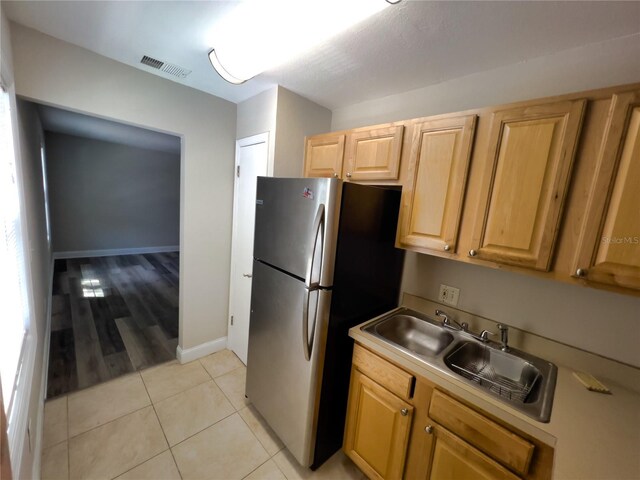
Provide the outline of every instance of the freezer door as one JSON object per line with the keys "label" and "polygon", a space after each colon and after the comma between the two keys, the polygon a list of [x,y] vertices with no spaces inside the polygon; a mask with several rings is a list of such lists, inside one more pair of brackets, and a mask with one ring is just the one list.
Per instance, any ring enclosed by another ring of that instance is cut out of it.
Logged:
{"label": "freezer door", "polygon": [[[256,203],[256,213],[254,243],[254,258],[274,266],[310,283],[318,283],[322,286],[331,286],[332,282],[342,185],[341,180],[322,178],[278,178],[258,177]],[[314,268],[314,278],[309,278],[309,266],[316,239],[323,243],[315,248],[317,259],[311,259]],[[323,211],[322,225],[316,224],[322,209]],[[318,261],[322,256],[322,266]]]}
{"label": "freezer door", "polygon": [[[330,303],[332,292],[324,290],[308,291],[302,281],[260,262],[254,262],[246,391],[248,397],[301,465],[308,466],[312,463],[315,441],[316,423]],[[303,339],[303,309],[306,295],[310,295],[308,322],[308,336]],[[305,359],[305,347],[310,349],[310,360]]]}

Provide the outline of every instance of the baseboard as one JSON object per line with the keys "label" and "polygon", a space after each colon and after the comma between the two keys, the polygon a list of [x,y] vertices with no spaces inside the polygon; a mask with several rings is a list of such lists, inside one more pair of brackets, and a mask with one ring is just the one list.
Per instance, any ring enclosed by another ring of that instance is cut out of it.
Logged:
{"label": "baseboard", "polygon": [[96,257],[124,255],[153,253],[172,252],[181,250],[178,244],[173,246],[145,247],[114,249],[90,250],[53,252],[53,259],[63,259],[75,258]]}
{"label": "baseboard", "polygon": [[39,404],[36,423],[36,439],[34,449],[34,457],[32,467],[32,476],[33,480],[37,480],[41,478],[41,464],[44,423],[44,405],[47,396],[49,355],[50,347],[50,340],[52,324],[52,304],[53,288],[54,266],[54,259],[52,255],[49,274],[48,300],[46,310],[46,320],[43,350],[43,362]]}
{"label": "baseboard", "polygon": [[222,350],[226,348],[227,344],[227,336],[221,337],[212,341],[204,343],[188,349],[183,349],[179,345],[176,350],[176,356],[179,362],[183,364]]}

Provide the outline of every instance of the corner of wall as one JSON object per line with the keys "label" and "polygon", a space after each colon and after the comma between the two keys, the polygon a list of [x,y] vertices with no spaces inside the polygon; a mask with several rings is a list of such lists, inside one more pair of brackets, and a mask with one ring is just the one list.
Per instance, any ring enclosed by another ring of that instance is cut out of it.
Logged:
{"label": "corner of wall", "polygon": [[277,138],[276,136],[274,163],[275,167],[274,175],[282,177],[301,177],[303,172],[304,146],[304,137],[329,131],[331,126],[332,113],[329,109],[278,85],[276,124]]}

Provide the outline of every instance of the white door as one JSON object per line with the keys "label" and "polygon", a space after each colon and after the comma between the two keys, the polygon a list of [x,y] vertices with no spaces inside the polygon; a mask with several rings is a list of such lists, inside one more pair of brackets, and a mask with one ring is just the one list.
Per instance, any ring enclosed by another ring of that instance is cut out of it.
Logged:
{"label": "white door", "polygon": [[264,133],[236,141],[236,171],[234,193],[232,244],[229,313],[228,346],[246,365],[248,344],[253,254],[253,245],[257,176],[267,176],[268,154],[268,133]]}

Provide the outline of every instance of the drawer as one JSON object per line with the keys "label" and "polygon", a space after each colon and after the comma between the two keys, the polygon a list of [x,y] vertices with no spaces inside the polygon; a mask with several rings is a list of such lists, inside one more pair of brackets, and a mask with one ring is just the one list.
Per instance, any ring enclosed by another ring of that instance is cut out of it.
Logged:
{"label": "drawer", "polygon": [[410,374],[392,364],[369,351],[357,344],[354,346],[353,361],[353,365],[360,371],[399,397],[405,399],[410,399],[413,393],[414,377]]}
{"label": "drawer", "polygon": [[432,395],[429,410],[430,418],[497,461],[518,473],[526,475],[529,469],[535,446],[529,442],[472,409],[437,390]]}

